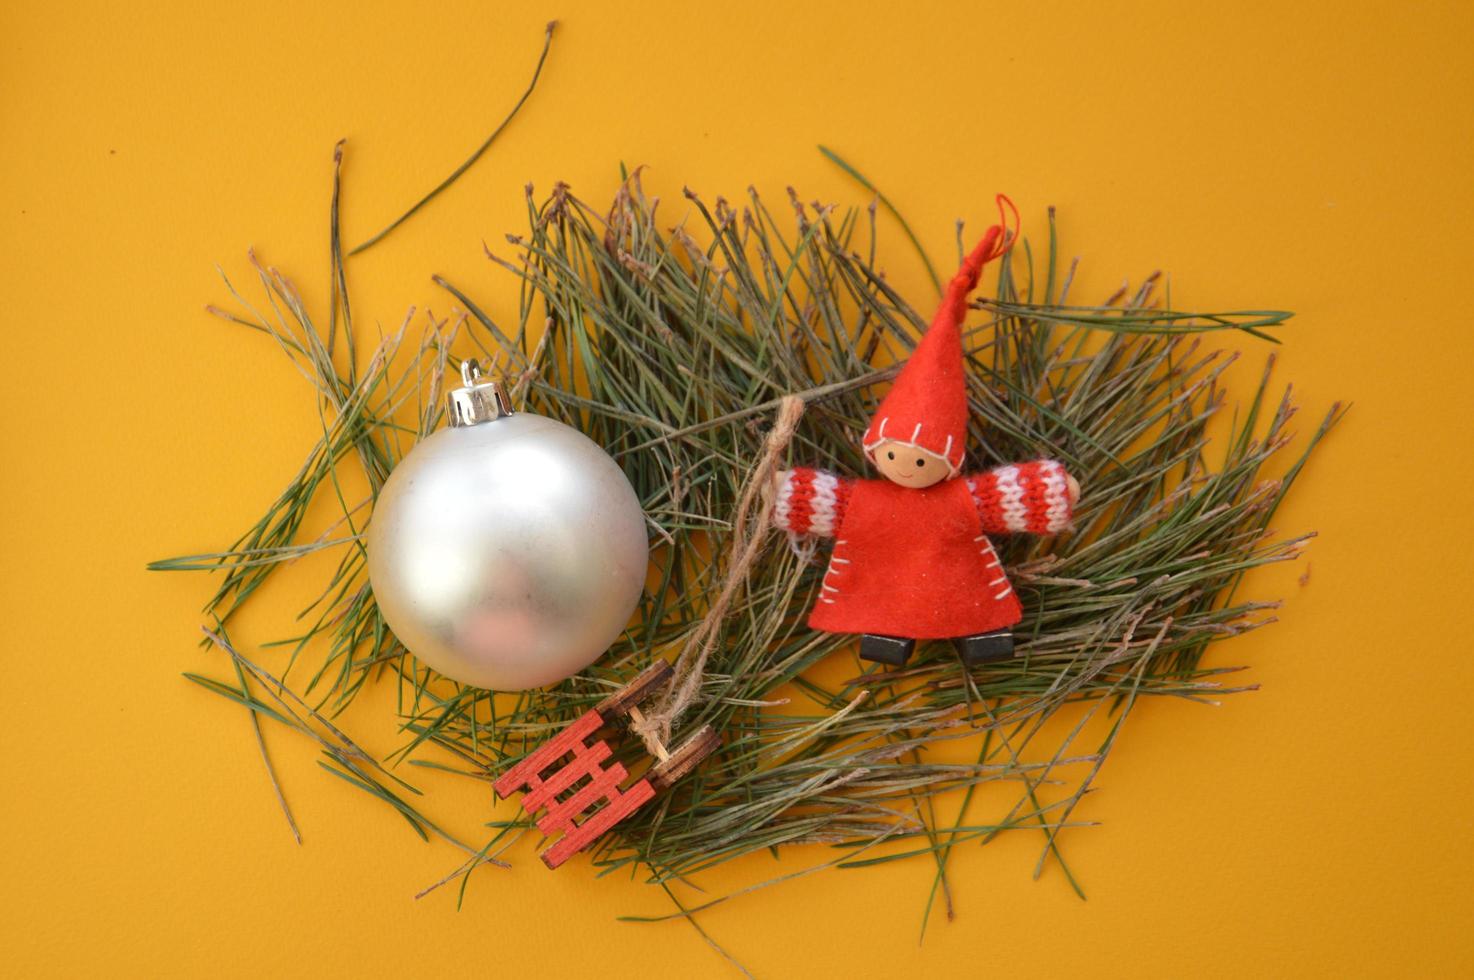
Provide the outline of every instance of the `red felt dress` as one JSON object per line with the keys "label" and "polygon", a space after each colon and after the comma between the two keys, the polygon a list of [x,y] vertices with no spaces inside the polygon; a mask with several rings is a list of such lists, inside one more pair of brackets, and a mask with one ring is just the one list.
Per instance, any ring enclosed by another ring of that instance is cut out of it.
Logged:
{"label": "red felt dress", "polygon": [[823,631],[927,639],[964,637],[1007,628],[1022,619],[1021,607],[988,535],[1021,532],[1054,533],[1070,528],[1071,508],[1063,466],[1050,460],[1002,467],[976,476],[951,478],[926,489],[905,488],[886,480],[845,481],[819,471],[799,467],[785,473],[775,499],[774,523],[795,536],[833,536],[834,546],[821,590],[809,618],[809,626]]}

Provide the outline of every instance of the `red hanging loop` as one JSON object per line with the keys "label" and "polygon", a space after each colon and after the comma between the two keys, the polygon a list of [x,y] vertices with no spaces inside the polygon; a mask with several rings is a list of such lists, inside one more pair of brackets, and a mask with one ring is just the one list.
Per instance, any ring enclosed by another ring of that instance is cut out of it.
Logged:
{"label": "red hanging loop", "polygon": [[[960,270],[949,287],[946,303],[956,309],[959,320],[965,295],[977,286],[984,265],[1008,253],[1017,239],[1021,223],[1017,209],[1007,195],[997,194],[996,199],[1000,217],[999,223],[988,227],[977,245],[965,259]],[[1008,217],[1011,212],[1013,220],[1013,229],[1009,228]]]}
{"label": "red hanging loop", "polygon": [[[991,253],[985,261],[990,261],[1003,255],[1010,251],[1018,236],[1021,223],[1018,211],[1012,200],[1002,193],[995,195],[1000,217],[999,225],[1002,242],[1001,246]],[[1008,212],[1012,212],[1013,220],[1013,229],[1008,228]]]}

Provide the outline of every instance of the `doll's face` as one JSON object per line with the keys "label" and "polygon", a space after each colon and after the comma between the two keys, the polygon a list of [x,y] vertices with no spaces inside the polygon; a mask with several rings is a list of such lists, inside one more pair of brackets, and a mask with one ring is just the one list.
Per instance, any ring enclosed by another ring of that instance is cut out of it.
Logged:
{"label": "doll's face", "polygon": [[872,453],[873,460],[882,476],[901,486],[918,489],[929,487],[942,481],[949,475],[951,467],[945,459],[935,454],[909,445],[887,440],[879,444]]}

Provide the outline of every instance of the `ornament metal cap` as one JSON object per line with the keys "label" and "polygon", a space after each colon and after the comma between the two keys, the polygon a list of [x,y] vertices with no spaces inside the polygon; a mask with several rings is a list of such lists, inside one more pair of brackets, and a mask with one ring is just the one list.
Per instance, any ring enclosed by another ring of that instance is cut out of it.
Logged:
{"label": "ornament metal cap", "polygon": [[450,425],[456,427],[475,425],[514,415],[508,394],[502,384],[483,375],[478,362],[474,359],[469,358],[462,361],[460,370],[464,386],[451,391],[447,396]]}

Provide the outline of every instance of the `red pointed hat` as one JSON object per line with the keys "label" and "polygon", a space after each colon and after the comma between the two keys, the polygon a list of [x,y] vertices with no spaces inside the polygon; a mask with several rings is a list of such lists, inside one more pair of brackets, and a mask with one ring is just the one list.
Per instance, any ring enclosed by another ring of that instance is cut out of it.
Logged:
{"label": "red pointed hat", "polygon": [[930,325],[877,410],[864,435],[862,447],[873,463],[873,450],[884,441],[894,441],[924,450],[947,460],[954,476],[960,469],[964,458],[968,414],[960,325],[965,316],[968,295],[976,287],[985,264],[1009,251],[1017,234],[1007,228],[1005,207],[1013,213],[1015,230],[1018,225],[1017,211],[1010,200],[1002,194],[997,196],[1001,223],[989,227],[948,285],[940,305]]}

